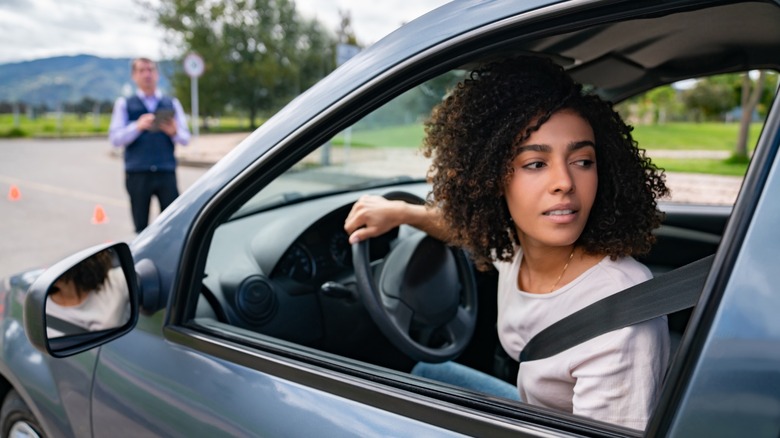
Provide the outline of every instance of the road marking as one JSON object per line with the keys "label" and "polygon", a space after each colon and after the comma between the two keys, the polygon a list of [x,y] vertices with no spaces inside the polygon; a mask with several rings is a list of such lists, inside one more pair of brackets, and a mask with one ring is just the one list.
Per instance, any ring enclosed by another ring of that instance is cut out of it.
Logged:
{"label": "road marking", "polygon": [[128,200],[119,200],[115,198],[64,188],[52,185],[24,180],[17,178],[0,175],[0,182],[17,185],[22,193],[27,189],[31,189],[53,194],[60,195],[80,200],[122,207],[126,207],[130,204]]}

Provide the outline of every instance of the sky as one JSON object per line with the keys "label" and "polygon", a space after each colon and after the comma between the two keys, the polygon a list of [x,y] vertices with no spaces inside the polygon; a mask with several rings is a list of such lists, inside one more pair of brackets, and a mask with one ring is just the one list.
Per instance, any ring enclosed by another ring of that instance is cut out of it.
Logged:
{"label": "sky", "polygon": [[[172,49],[164,46],[163,31],[155,26],[148,12],[134,0],[0,0],[0,64],[10,63],[64,55],[90,54],[103,57],[118,58],[142,56],[158,59],[170,57]],[[359,42],[365,46],[377,41],[403,24],[447,2],[449,0],[296,0],[297,10],[305,17],[317,19],[335,33],[339,20],[339,9],[351,12],[353,28]]]}

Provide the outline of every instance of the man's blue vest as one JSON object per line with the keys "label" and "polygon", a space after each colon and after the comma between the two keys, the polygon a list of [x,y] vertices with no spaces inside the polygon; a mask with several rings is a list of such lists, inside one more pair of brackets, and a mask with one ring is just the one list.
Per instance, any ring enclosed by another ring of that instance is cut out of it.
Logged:
{"label": "man's blue vest", "polygon": [[[163,132],[142,131],[138,138],[127,146],[124,153],[125,169],[128,172],[160,171],[171,172],[175,171],[176,163],[174,155],[174,144],[171,138]],[[139,97],[134,95],[126,100],[127,113],[129,122],[135,121],[142,115],[149,112]],[[159,102],[157,109],[167,109],[174,110],[173,102],[170,97],[163,97]]]}

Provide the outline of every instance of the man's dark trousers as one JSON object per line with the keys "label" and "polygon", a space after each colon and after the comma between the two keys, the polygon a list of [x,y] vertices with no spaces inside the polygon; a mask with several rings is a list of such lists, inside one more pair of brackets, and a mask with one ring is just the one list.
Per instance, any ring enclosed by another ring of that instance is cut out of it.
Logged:
{"label": "man's dark trousers", "polygon": [[157,197],[161,211],[168,207],[179,195],[177,185],[176,176],[175,172],[165,171],[148,171],[144,172],[126,172],[126,188],[130,197],[132,216],[137,234],[147,227],[149,219],[149,215],[151,200],[153,196]]}

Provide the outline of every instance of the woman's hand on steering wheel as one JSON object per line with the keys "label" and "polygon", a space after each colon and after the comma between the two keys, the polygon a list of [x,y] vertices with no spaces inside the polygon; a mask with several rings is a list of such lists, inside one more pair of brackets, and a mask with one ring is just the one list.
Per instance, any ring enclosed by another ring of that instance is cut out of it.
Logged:
{"label": "woman's hand on steering wheel", "polygon": [[429,221],[432,216],[421,198],[407,192],[393,192],[386,195],[389,199],[373,196],[362,197],[355,205],[345,222],[345,230],[352,233],[353,262],[358,293],[364,306],[382,333],[400,350],[417,361],[440,362],[453,359],[462,353],[470,341],[476,325],[477,288],[471,265],[465,253],[419,231],[398,238],[382,260],[373,261],[369,256],[369,238],[385,233],[395,226],[407,223],[407,218],[418,219],[417,224]]}
{"label": "woman's hand on steering wheel", "polygon": [[381,196],[373,195],[364,195],[359,198],[346,218],[344,227],[349,237],[349,242],[352,244],[381,235],[404,223],[404,210],[409,206],[405,201],[397,200],[389,200]]}

